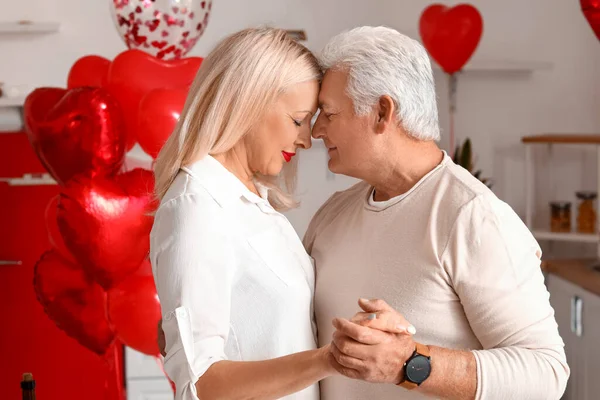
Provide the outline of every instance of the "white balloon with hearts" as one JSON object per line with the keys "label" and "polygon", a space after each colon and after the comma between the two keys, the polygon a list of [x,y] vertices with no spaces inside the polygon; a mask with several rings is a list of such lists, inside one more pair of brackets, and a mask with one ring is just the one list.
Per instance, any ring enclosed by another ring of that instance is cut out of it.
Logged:
{"label": "white balloon with hearts", "polygon": [[116,27],[122,38],[129,49],[138,49],[151,54],[160,59],[180,59],[188,53],[202,35],[208,23],[213,1],[203,0],[110,0],[111,13]]}

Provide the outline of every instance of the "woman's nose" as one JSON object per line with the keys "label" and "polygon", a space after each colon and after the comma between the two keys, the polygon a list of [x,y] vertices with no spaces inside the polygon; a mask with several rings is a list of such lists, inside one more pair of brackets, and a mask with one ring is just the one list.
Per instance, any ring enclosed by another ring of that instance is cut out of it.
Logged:
{"label": "woman's nose", "polygon": [[312,142],[309,129],[308,131],[307,129],[307,133],[304,133],[299,136],[297,142],[296,140],[296,145],[304,149],[310,149],[312,146]]}

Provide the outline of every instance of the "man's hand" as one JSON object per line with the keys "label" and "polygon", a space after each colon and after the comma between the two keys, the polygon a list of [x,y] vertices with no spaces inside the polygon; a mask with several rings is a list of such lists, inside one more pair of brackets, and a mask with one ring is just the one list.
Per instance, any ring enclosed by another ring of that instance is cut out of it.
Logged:
{"label": "man's hand", "polygon": [[410,332],[414,332],[414,328],[405,319],[382,300],[362,301],[358,303],[366,313],[359,313],[353,318],[354,322],[340,318],[333,319],[333,324],[336,329],[331,348],[331,352],[338,364],[337,371],[350,378],[363,380],[376,383],[389,383],[396,384],[400,382],[404,374],[403,369],[404,364],[414,351],[415,345]]}

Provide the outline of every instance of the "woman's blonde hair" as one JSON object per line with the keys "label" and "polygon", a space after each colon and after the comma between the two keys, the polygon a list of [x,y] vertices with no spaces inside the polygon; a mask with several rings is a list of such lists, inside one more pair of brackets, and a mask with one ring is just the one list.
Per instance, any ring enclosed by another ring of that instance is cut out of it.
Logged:
{"label": "woman's blonde hair", "polygon": [[[162,199],[181,167],[209,155],[226,153],[260,121],[261,117],[282,92],[292,85],[316,79],[320,80],[321,74],[317,59],[308,49],[292,39],[284,30],[271,28],[254,28],[242,30],[224,39],[204,60],[190,89],[183,111],[173,132],[163,147],[155,163],[155,192],[158,199]],[[295,164],[288,163],[280,177],[256,176],[254,180],[270,188],[269,201],[279,211],[297,206],[291,195],[295,185]]]}

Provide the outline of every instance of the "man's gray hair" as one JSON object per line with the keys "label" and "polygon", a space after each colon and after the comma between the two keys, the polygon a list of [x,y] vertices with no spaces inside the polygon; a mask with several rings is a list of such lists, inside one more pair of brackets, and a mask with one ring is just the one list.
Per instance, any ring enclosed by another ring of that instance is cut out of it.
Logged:
{"label": "man's gray hair", "polygon": [[397,109],[397,117],[408,134],[419,140],[440,140],[440,133],[435,88],[430,60],[426,51],[420,43],[392,29],[385,27],[370,27],[366,26],[353,29],[333,37],[320,53],[319,60],[323,69],[344,69],[348,71],[347,93],[354,103],[355,112],[359,115],[366,115],[383,95],[389,95],[393,100]]}

